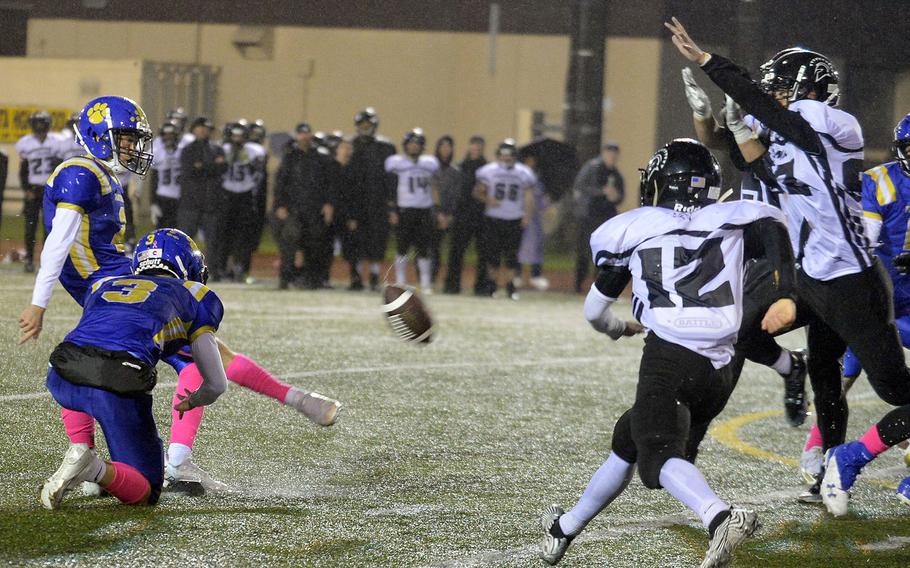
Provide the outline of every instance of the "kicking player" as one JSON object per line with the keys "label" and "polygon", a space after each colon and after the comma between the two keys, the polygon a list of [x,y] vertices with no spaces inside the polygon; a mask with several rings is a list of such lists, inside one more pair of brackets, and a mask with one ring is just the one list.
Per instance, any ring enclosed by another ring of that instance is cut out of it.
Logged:
{"label": "kicking player", "polygon": [[[51,354],[46,386],[61,407],[61,414],[71,444],[59,469],[41,486],[40,501],[48,509],[57,509],[66,493],[83,481],[94,482],[125,504],[156,504],[164,481],[163,448],[152,413],[152,390],[157,379],[155,366],[161,358],[189,346],[203,379],[197,389],[180,394],[173,411],[182,412],[213,403],[226,390],[227,382],[214,336],[224,313],[222,303],[205,285],[207,270],[202,254],[189,237],[173,228],[150,232],[138,245],[132,264],[132,275],[106,277],[95,281],[86,300],[80,322]],[[112,461],[102,461],[95,452],[94,432],[96,419],[102,427]]]}
{"label": "kicking player", "polygon": [[497,160],[480,168],[476,174],[475,196],[486,202],[484,223],[481,235],[481,262],[485,262],[492,277],[491,295],[504,279],[508,298],[518,300],[517,288],[521,282],[521,266],[517,259],[523,231],[528,225],[534,213],[534,190],[538,179],[530,168],[517,162],[517,150],[514,139],[507,139],[499,144],[496,153]]}
{"label": "kicking player", "polygon": [[[749,81],[747,73],[722,56],[703,52],[691,39],[676,18],[666,25],[673,33],[673,42],[684,56],[697,64],[753,119],[726,120],[746,161],[750,163],[763,185],[779,193],[781,207],[787,217],[794,253],[800,266],[797,277],[801,313],[808,312],[809,373],[824,450],[844,443],[847,419],[847,401],[842,395],[840,359],[849,344],[863,363],[870,383],[881,399],[900,408],[878,425],[882,443],[890,446],[910,436],[910,400],[910,377],[894,320],[892,298],[882,264],[868,252],[859,200],[864,141],[856,117],[832,107],[838,102],[837,74],[832,62],[823,55],[799,48],[784,49],[761,67],[761,85]],[[810,491],[819,494],[820,477]]]}
{"label": "kicking player", "polygon": [[[541,558],[552,566],[562,558],[571,542],[594,517],[625,490],[637,466],[641,480],[648,489],[663,488],[698,515],[708,532],[709,546],[701,568],[728,566],[734,549],[759,527],[756,512],[731,507],[715,494],[694,464],[700,443],[711,421],[722,411],[735,385],[730,364],[743,313],[742,293],[746,258],[764,257],[771,263],[777,279],[776,298],[762,319],[762,327],[771,333],[788,327],[796,318],[793,298],[794,264],[782,212],[763,203],[744,201],[717,203],[721,189],[721,169],[706,147],[692,139],[676,139],[654,153],[641,179],[641,207],[618,216],[601,225],[591,236],[591,249],[599,274],[585,299],[585,316],[594,328],[615,340],[647,329],[634,405],[619,418],[613,430],[612,452],[591,480],[578,503],[568,513],[552,504],[540,518],[544,533]],[[613,316],[610,307],[632,279],[634,321],[623,321]]]}
{"label": "kicking player", "polygon": [[[396,202],[389,204],[389,224],[397,229],[397,251],[395,262],[396,285],[406,285],[407,254],[412,246],[416,249],[420,286],[424,294],[432,294],[432,264],[429,253],[436,227],[444,228],[445,220],[439,209],[439,196],[435,185],[431,183],[433,175],[441,168],[436,156],[422,155],[427,140],[421,129],[416,128],[405,134],[402,144],[404,154],[395,154],[385,160],[385,170],[390,174],[397,176]],[[434,207],[437,212],[434,219]]]}
{"label": "kicking player", "polygon": [[[143,111],[135,102],[122,97],[106,96],[91,101],[82,111],[77,127],[77,135],[87,154],[67,160],[58,167],[49,179],[44,192],[44,216],[48,235],[42,254],[31,303],[20,315],[20,344],[39,337],[45,312],[57,278],[66,290],[81,306],[93,282],[105,277],[131,274],[130,259],[123,254],[124,215],[121,189],[116,172],[127,170],[144,176],[153,158],[148,150],[151,138],[151,131]],[[342,404],[315,393],[296,388],[278,380],[245,355],[233,352],[222,342],[216,340],[229,380],[294,408],[316,423],[325,426],[334,424]],[[181,415],[174,411],[168,451],[168,482],[184,481],[211,482],[209,476],[191,461],[191,451],[203,414],[201,407]],[[197,389],[203,378],[191,357],[178,355],[166,358],[178,373],[177,392]]]}

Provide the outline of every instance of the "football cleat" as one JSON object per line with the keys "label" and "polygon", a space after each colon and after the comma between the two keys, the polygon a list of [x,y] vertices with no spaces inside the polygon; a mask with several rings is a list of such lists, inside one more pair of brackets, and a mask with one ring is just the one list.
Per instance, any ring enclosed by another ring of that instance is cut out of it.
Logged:
{"label": "football cleat", "polygon": [[514,301],[519,300],[519,295],[517,289],[520,284],[520,279],[513,279],[508,282],[506,286],[506,296],[510,299]]}
{"label": "football cleat", "polygon": [[716,528],[713,536],[710,540],[709,547],[700,568],[724,568],[730,565],[733,558],[733,552],[737,546],[754,533],[760,526],[757,515],[754,511],[732,508],[729,516]]}
{"label": "football cleat", "polygon": [[910,477],[909,477],[902,480],[897,489],[897,496],[904,504],[910,505]]}
{"label": "football cleat", "polygon": [[822,502],[820,491],[822,481],[824,474],[824,467],[822,467],[822,471],[812,480],[809,488],[798,495],[797,500],[802,503],[813,504]]}
{"label": "football cleat", "polygon": [[220,492],[229,490],[228,485],[214,479],[205,471],[187,458],[180,466],[174,466],[169,463],[165,463],[165,471],[163,488],[167,491],[194,494],[203,494],[207,492]]}
{"label": "football cleat", "polygon": [[845,516],[848,510],[849,498],[849,491],[855,483],[857,477],[865,465],[875,458],[859,440],[834,447],[827,452],[825,466],[825,473],[821,486],[821,495],[824,503],[829,512],[835,516]]}
{"label": "football cleat", "polygon": [[802,478],[807,485],[814,485],[822,473],[824,462],[824,454],[820,446],[815,446],[803,451],[800,461],[800,471]]}
{"label": "football cleat", "polygon": [[[544,532],[544,536],[539,554],[540,558],[549,565],[556,565],[563,557],[574,536],[570,536],[562,534],[558,527],[559,518],[564,514],[564,510],[560,507],[556,505],[550,505],[541,516],[540,521]],[[561,536],[554,535],[552,531],[555,525]]]}
{"label": "football cleat", "polygon": [[286,404],[294,408],[313,422],[322,426],[332,426],[337,420],[343,405],[338,401],[324,396],[318,393],[305,391],[292,387],[286,398]]}
{"label": "football cleat", "polygon": [[87,497],[93,497],[97,498],[104,497],[110,495],[98,484],[90,481],[86,481],[81,484],[81,492],[82,496]]}
{"label": "football cleat", "polygon": [[802,425],[805,421],[807,414],[807,401],[805,389],[805,383],[807,372],[806,353],[804,349],[791,351],[792,368],[789,374],[783,375],[785,386],[784,402],[786,419],[789,425],[795,427]]}
{"label": "football cleat", "polygon": [[539,291],[546,291],[549,287],[550,284],[548,279],[542,276],[532,277],[529,282],[532,287]]}
{"label": "football cleat", "polygon": [[43,506],[48,509],[54,509],[58,508],[65,494],[82,482],[89,480],[91,475],[97,470],[97,463],[99,459],[92,448],[85,444],[71,444],[66,453],[62,463],[56,471],[43,485],[40,491],[40,500]]}

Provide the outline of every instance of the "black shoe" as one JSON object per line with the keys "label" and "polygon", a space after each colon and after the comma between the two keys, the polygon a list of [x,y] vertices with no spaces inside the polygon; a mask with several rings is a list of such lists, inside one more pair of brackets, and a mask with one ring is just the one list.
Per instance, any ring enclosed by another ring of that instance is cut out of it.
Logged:
{"label": "black shoe", "polygon": [[33,262],[31,261],[27,261],[24,267],[24,271],[27,273],[34,273],[35,271],[35,267]]}
{"label": "black shoe", "polygon": [[352,281],[348,288],[349,291],[360,291],[364,290],[364,286],[362,280],[356,280]]}
{"label": "black shoe", "polygon": [[804,423],[807,415],[807,404],[805,386],[807,371],[807,355],[805,350],[795,350],[790,353],[792,364],[791,372],[784,376],[785,390],[784,401],[786,420],[791,427],[798,427]]}
{"label": "black shoe", "polygon": [[289,289],[289,285],[288,281],[282,279],[279,283],[278,289],[281,290],[287,290]]}
{"label": "black shoe", "polygon": [[371,273],[369,279],[370,291],[379,291],[379,275]]}

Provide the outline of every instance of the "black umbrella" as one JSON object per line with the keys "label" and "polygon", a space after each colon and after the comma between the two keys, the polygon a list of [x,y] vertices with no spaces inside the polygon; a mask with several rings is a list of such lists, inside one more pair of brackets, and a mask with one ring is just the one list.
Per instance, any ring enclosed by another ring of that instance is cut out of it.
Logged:
{"label": "black umbrella", "polygon": [[573,146],[551,138],[541,137],[519,149],[519,160],[531,155],[537,162],[538,175],[544,185],[546,193],[554,200],[558,200],[565,194],[570,191],[579,167],[576,150]]}

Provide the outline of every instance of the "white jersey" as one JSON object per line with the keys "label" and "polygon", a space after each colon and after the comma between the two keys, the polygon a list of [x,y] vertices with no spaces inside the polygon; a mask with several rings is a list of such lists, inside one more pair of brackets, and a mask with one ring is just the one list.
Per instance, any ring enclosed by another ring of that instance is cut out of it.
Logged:
{"label": "white jersey", "polygon": [[61,161],[59,156],[60,140],[56,134],[49,133],[42,142],[32,134],[28,134],[19,139],[14,146],[21,160],[26,160],[28,164],[28,183],[32,185],[44,186],[47,180]]}
{"label": "white jersey", "polygon": [[483,166],[476,173],[476,180],[486,185],[488,198],[496,199],[498,206],[488,206],[485,214],[489,217],[506,220],[518,220],[524,216],[525,191],[533,191],[538,179],[531,169],[522,164],[516,164],[508,168],[498,161],[494,161]]}
{"label": "white jersey", "polygon": [[182,152],[182,148],[178,147],[172,150],[167,148],[160,138],[156,138],[153,142],[153,159],[151,167],[157,174],[157,182],[156,195],[172,199],[179,199],[181,194],[180,186],[178,182],[178,178],[180,174],[180,161]]}
{"label": "white jersey", "polygon": [[633,277],[633,314],[651,333],[709,358],[716,369],[730,363],[742,318],[742,296],[744,265],[743,228],[764,216],[784,221],[782,211],[759,202],[741,200],[714,204],[691,213],[656,207],[644,207],[621,214],[605,222],[592,234],[590,242],[595,264],[599,267],[614,266],[628,267]]}
{"label": "white jersey", "polygon": [[222,185],[225,190],[234,193],[244,193],[249,192],[257,188],[261,180],[261,172],[265,158],[265,151],[261,145],[247,142],[236,154],[233,145],[226,142],[223,147],[228,165],[228,168],[223,177]]}
{"label": "white jersey", "polygon": [[746,117],[762,139],[768,139],[768,150],[764,157],[764,165],[776,181],[776,187],[768,188],[778,193],[781,208],[787,217],[790,236],[797,261],[808,275],[818,280],[829,280],[848,274],[860,272],[872,265],[863,228],[859,175],[862,171],[864,141],[859,123],[852,115],[815,100],[801,100],[790,104],[789,109],[799,113],[818,134],[823,150],[819,155],[812,155],[768,129],[751,117]]}
{"label": "white jersey", "polygon": [[385,168],[386,172],[397,175],[398,179],[397,190],[397,204],[399,208],[412,208],[425,209],[433,207],[433,202],[431,186],[431,181],[434,175],[439,170],[440,165],[436,157],[428,155],[422,155],[416,160],[402,154],[395,154],[385,159]]}
{"label": "white jersey", "polygon": [[57,154],[62,162],[70,158],[84,156],[86,153],[83,147],[75,140],[75,136],[73,130],[65,129],[56,134],[58,141],[58,147]]}

